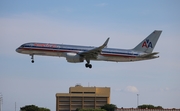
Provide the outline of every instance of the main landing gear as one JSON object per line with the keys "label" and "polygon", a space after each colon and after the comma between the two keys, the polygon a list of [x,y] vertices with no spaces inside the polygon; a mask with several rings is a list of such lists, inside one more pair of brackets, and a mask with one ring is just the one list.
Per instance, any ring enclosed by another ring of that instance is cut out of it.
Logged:
{"label": "main landing gear", "polygon": [[92,65],[87,63],[85,65],[86,68],[92,68]]}
{"label": "main landing gear", "polygon": [[31,60],[33,61],[30,62],[34,63],[34,55],[32,54],[33,55],[29,55],[31,56]]}
{"label": "main landing gear", "polygon": [[87,62],[85,65],[86,68],[92,68],[92,65],[90,64],[90,60],[86,60]]}

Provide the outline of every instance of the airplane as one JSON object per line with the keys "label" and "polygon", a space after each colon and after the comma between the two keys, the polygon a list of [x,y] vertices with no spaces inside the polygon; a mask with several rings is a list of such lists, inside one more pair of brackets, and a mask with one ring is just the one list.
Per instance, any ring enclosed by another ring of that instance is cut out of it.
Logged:
{"label": "airplane", "polygon": [[31,62],[34,63],[34,55],[50,56],[65,57],[67,61],[67,62],[74,63],[78,63],[86,61],[85,67],[88,68],[92,68],[92,66],[90,63],[91,60],[102,61],[122,62],[128,62],[145,60],[154,59],[159,57],[160,56],[155,56],[159,53],[157,52],[152,52],[160,36],[162,31],[160,30],[155,30],[147,37],[135,47],[132,49],[125,49],[111,48],[107,48],[107,43],[108,45],[109,37],[101,46],[97,47],[87,46],[71,45],[59,44],[43,43],[39,43],[35,42],[26,43],[22,45],[16,49],[16,52],[30,55],[32,60]]}

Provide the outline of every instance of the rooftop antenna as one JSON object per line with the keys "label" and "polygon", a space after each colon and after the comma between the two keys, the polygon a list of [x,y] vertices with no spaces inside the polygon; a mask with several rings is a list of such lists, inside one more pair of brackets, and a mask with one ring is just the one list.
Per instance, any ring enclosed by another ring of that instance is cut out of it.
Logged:
{"label": "rooftop antenna", "polygon": [[139,94],[137,94],[137,109],[139,105]]}
{"label": "rooftop antenna", "polygon": [[0,92],[0,111],[2,111],[3,98],[3,96]]}
{"label": "rooftop antenna", "polygon": [[15,111],[16,111],[16,101],[15,103]]}

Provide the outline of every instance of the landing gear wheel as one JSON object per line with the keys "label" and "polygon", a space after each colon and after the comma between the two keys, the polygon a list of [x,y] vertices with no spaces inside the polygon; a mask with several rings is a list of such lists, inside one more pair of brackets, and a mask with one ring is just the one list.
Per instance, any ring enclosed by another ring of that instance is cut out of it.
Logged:
{"label": "landing gear wheel", "polygon": [[92,68],[92,65],[87,63],[85,65],[86,68]]}
{"label": "landing gear wheel", "polygon": [[92,68],[92,66],[93,65],[89,64],[89,68]]}
{"label": "landing gear wheel", "polygon": [[85,65],[86,68],[92,68],[92,64],[91,66],[90,61],[89,59],[86,59],[87,63]]}
{"label": "landing gear wheel", "polygon": [[34,63],[34,55],[30,55],[32,60],[31,62]]}
{"label": "landing gear wheel", "polygon": [[86,62],[85,67],[88,68],[89,64],[87,63]]}

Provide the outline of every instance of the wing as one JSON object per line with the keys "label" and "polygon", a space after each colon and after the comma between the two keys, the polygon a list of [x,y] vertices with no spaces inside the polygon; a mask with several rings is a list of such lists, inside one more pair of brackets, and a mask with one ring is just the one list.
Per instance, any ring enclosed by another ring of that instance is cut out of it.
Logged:
{"label": "wing", "polygon": [[97,58],[98,54],[100,54],[103,48],[107,46],[109,39],[109,37],[104,43],[104,44],[100,46],[90,50],[78,53],[81,57],[82,55],[86,60],[95,59]]}

